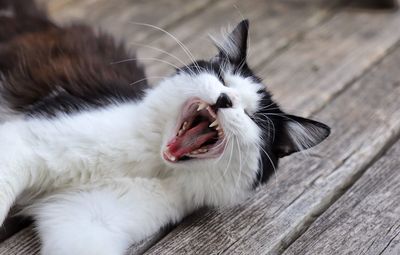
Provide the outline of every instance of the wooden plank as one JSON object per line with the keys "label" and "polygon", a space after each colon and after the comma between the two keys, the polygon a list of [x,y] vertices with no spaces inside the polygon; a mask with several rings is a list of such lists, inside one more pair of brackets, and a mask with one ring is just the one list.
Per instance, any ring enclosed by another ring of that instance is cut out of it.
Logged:
{"label": "wooden plank", "polygon": [[79,21],[108,32],[119,39],[125,40],[128,38],[134,41],[140,41],[147,37],[157,32],[147,27],[134,25],[130,22],[136,22],[149,23],[156,26],[163,27],[167,27],[207,7],[211,7],[215,1],[208,0],[194,1],[176,0],[172,1],[168,0],[146,1],[140,0],[121,0],[117,1],[101,0],[39,0],[38,2],[47,7],[50,16],[58,23],[64,24],[67,23],[75,23]]}
{"label": "wooden plank", "polygon": [[40,241],[36,234],[31,226],[19,232],[10,238],[0,244],[0,255],[30,255],[30,254],[34,255],[39,254],[40,248]]}
{"label": "wooden plank", "polygon": [[[400,38],[399,28],[400,16],[398,12],[368,12],[349,9],[340,13],[328,22],[311,31],[299,42],[274,60],[264,65],[258,72],[265,76],[266,82],[270,85],[275,97],[287,110],[301,114],[309,115],[314,111],[321,108],[324,104],[341,91],[356,78],[361,76],[368,68],[385,55],[387,50]],[[286,95],[303,95],[290,97]]]}
{"label": "wooden plank", "polygon": [[[299,38],[306,31],[331,17],[333,11],[340,1],[336,0],[332,1],[316,0],[285,1],[275,0],[266,1],[262,0],[247,1],[233,0],[226,0],[218,3],[214,6],[195,16],[183,24],[169,29],[169,31],[183,42],[196,58],[202,59],[210,57],[217,52],[207,34],[211,34],[218,37],[222,28],[226,28],[234,26],[236,22],[245,17],[250,19],[251,26],[250,33],[250,44],[249,53],[252,66],[258,65],[273,55],[278,51],[283,49]],[[169,53],[181,59],[186,63],[190,62],[188,57],[176,42],[164,35],[158,39],[147,42],[152,46],[165,50]],[[146,57],[158,58],[169,61],[175,65],[182,66],[180,62],[171,57],[151,49],[139,48],[139,56]],[[150,76],[157,76],[169,74],[173,68],[162,63],[153,62],[147,71]]]}
{"label": "wooden plank", "polygon": [[301,154],[284,159],[276,177],[258,191],[250,200],[235,208],[218,211],[210,210],[200,216],[185,221],[149,250],[146,254],[183,254],[187,253],[210,254],[277,254],[281,252],[303,232],[315,218],[324,211],[342,194],[343,190],[350,186],[381,153],[388,142],[398,138],[400,134],[400,100],[400,82],[397,69],[400,64],[400,49],[397,49],[383,62],[334,100],[317,114],[315,118],[324,121],[332,127],[333,133],[323,145],[313,150],[308,154]]}
{"label": "wooden plank", "polygon": [[[34,255],[40,253],[41,244],[40,240],[38,236],[35,232],[32,225],[14,235],[1,243],[0,248],[0,255]],[[160,232],[141,242],[132,246],[127,253],[131,255],[141,254],[162,237],[163,233],[164,232]]]}
{"label": "wooden plank", "polygon": [[284,254],[351,254],[400,254],[400,159],[400,140],[378,161],[336,202],[313,223],[309,229],[286,250]]}
{"label": "wooden plank", "polygon": [[0,243],[8,238],[23,228],[27,227],[31,222],[28,220],[21,217],[11,217],[7,219],[0,228]]}

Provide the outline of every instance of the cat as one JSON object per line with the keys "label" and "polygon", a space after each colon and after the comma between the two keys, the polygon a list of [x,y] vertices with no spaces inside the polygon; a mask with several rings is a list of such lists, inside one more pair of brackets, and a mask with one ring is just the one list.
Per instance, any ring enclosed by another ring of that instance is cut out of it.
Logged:
{"label": "cat", "polygon": [[41,10],[29,1],[0,0],[0,84],[0,225],[4,222],[10,208],[14,205],[21,209],[20,214],[33,217],[42,243],[41,254],[108,254],[124,254],[129,246],[157,232],[165,225],[177,223],[186,215],[201,207],[219,207],[237,204],[252,195],[257,187],[266,182],[276,169],[279,158],[317,145],[331,133],[329,127],[322,123],[283,112],[266,87],[247,64],[247,43],[249,20],[243,20],[220,41],[215,41],[217,55],[208,60],[197,60],[180,68],[153,87],[147,84],[142,66],[134,60],[114,65],[114,61],[136,58],[109,36],[82,25],[76,25],[61,27],[52,23]]}

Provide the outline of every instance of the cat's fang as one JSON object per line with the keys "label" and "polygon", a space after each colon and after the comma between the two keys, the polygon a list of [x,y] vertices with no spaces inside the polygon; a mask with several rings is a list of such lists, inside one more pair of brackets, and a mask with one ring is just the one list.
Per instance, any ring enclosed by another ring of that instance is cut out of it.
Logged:
{"label": "cat's fang", "polygon": [[172,155],[169,151],[164,151],[164,158],[165,158],[170,161],[174,162],[176,161],[176,157]]}
{"label": "cat's fang", "polygon": [[201,102],[198,107],[197,111],[200,111],[204,109],[208,106],[208,104],[204,102]]}
{"label": "cat's fang", "polygon": [[219,125],[218,120],[216,120],[210,124],[209,127],[214,127]]}
{"label": "cat's fang", "polygon": [[217,118],[217,116],[213,110],[209,105],[207,108],[206,108],[209,114],[215,119]]}

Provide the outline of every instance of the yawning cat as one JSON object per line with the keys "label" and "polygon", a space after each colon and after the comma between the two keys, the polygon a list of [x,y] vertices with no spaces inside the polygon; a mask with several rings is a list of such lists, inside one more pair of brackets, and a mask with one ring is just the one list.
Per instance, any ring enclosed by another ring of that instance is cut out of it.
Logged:
{"label": "yawning cat", "polygon": [[0,225],[5,220],[11,206],[18,205],[22,214],[33,216],[43,244],[42,254],[123,254],[130,245],[158,231],[162,226],[179,221],[184,216],[202,206],[218,206],[235,204],[246,198],[273,173],[280,157],[315,146],[329,135],[329,128],[322,123],[284,113],[274,101],[259,77],[255,76],[246,62],[247,41],[249,22],[243,19],[222,41],[216,42],[218,53],[210,60],[199,60],[184,66],[152,88],[145,82],[143,69],[136,61],[130,61],[114,65],[114,61],[134,58],[110,37],[80,25],[60,27],[52,23],[29,1],[0,0],[0,154]]}

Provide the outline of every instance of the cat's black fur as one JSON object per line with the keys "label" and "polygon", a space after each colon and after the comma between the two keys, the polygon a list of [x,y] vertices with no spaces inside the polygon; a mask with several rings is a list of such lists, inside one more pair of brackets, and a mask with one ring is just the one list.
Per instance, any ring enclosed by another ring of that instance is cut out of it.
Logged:
{"label": "cat's black fur", "polygon": [[[96,33],[89,27],[82,25],[76,25],[65,27],[60,27],[52,23],[31,1],[13,0],[0,0],[0,6],[4,9],[11,9],[14,13],[12,17],[0,16],[0,85],[2,100],[5,100],[10,108],[30,116],[34,115],[55,116],[58,112],[69,113],[95,107],[102,107],[114,102],[138,99],[142,97],[147,86],[143,68],[135,61],[129,61],[122,64],[114,64],[112,62],[136,57],[132,54],[129,54],[123,46],[116,43],[112,37],[100,32]],[[129,85],[136,81],[135,85]]]}

